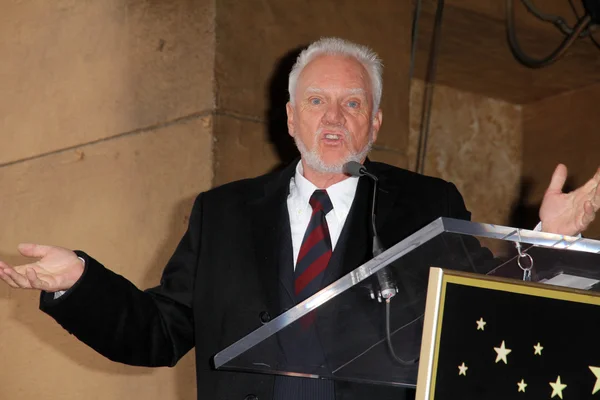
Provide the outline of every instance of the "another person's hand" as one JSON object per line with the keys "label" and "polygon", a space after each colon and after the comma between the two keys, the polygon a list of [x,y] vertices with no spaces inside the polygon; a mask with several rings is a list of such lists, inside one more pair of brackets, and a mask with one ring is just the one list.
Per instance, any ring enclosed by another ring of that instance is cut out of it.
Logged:
{"label": "another person's hand", "polygon": [[16,288],[37,289],[52,292],[67,290],[73,286],[81,276],[84,270],[84,264],[73,251],[59,247],[30,244],[20,244],[18,247],[19,252],[26,257],[38,258],[39,260],[31,263],[12,267],[1,261],[0,262],[0,278],[10,286]]}
{"label": "another person's hand", "polygon": [[573,236],[583,232],[595,218],[595,214],[600,207],[600,167],[592,178],[582,186],[571,192],[563,194],[562,190],[567,177],[567,167],[560,163],[556,168],[552,176],[550,184],[546,191],[540,208],[539,215],[542,225],[542,231]]}

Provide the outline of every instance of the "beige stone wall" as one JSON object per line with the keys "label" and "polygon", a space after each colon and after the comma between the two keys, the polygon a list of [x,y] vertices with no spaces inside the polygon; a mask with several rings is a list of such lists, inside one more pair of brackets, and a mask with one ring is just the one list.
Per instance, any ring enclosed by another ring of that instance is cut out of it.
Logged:
{"label": "beige stone wall", "polygon": [[[212,185],[212,114],[214,110],[214,4],[213,0],[189,1],[41,1],[4,1],[0,15],[0,138],[0,222],[0,258],[14,264],[24,261],[15,250],[20,241],[31,241],[84,249],[116,271],[143,288],[157,284],[163,267],[184,230],[194,196]],[[86,347],[38,310],[38,294],[32,291],[17,291],[0,284],[0,350],[5,368],[0,379],[0,399],[196,399],[193,353],[188,355],[175,369],[149,369],[135,368],[110,362]]]}
{"label": "beige stone wall", "polygon": [[137,0],[126,2],[112,0],[93,2],[60,0],[51,2],[37,1],[4,2],[0,15],[0,47],[4,56],[0,68],[0,123],[4,145],[0,147],[0,164],[102,139],[199,113],[212,111],[214,104],[212,81],[214,54],[214,7],[211,0],[170,2]]}
{"label": "beige stone wall", "polygon": [[[15,247],[19,242],[30,241],[83,249],[142,288],[156,285],[162,269],[184,230],[193,200],[197,192],[209,187],[211,175],[210,152],[211,132],[204,127],[201,120],[162,128],[61,152],[48,156],[2,168],[0,172],[0,186],[11,190],[0,198],[0,207],[4,229],[0,230],[0,258],[19,264],[24,260],[16,254]],[[33,291],[14,291],[3,285],[0,289],[0,319],[3,327],[0,331],[0,351],[8,368],[0,379],[0,398],[14,399],[108,399],[132,398],[147,399],[195,399],[195,379],[192,353],[175,369],[146,369],[130,367],[110,362],[71,336],[50,318],[37,309],[39,295]]]}
{"label": "beige stone wall", "polygon": [[[549,98],[524,107],[523,133],[524,137],[523,152],[523,176],[524,188],[522,209],[531,217],[541,202],[545,190],[556,165],[562,161],[570,170],[565,190],[572,190],[582,185],[591,178],[600,164],[600,115],[597,109],[597,100],[600,95],[600,84]],[[584,235],[591,238],[600,239],[600,220],[596,220]]]}
{"label": "beige stone wall", "polygon": [[[474,221],[506,225],[511,225],[513,208],[519,197],[522,150],[521,124],[522,118],[521,106],[514,105],[501,101],[443,86],[436,86],[433,99],[429,136],[424,173],[453,182],[461,192]],[[415,170],[416,158],[420,128],[424,86],[423,81],[415,80],[411,88],[410,107],[410,131],[408,157],[410,170]]]}

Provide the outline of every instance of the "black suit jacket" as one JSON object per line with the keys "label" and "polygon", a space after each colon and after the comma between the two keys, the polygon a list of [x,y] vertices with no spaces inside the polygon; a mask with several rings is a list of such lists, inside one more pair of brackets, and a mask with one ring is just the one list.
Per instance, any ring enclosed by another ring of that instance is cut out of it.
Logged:
{"label": "black suit jacket", "polygon": [[[286,199],[296,163],[283,170],[259,177],[230,183],[200,194],[194,203],[188,229],[165,268],[159,286],[145,291],[140,290],[123,277],[112,272],[83,252],[78,252],[86,261],[85,273],[75,286],[56,301],[51,294],[42,294],[40,307],[72,334],[111,360],[139,366],[172,366],[195,345],[198,399],[243,399],[251,393],[262,400],[272,398],[273,377],[269,375],[215,371],[211,366],[212,357],[218,352],[260,326],[265,315],[275,316],[295,303],[287,294],[293,259]],[[380,179],[377,209],[377,224],[384,246],[391,246],[440,216],[469,219],[470,214],[455,186],[440,179],[427,177],[381,163],[368,162],[366,167]],[[359,181],[355,199],[332,258],[332,268],[327,268],[322,285],[327,285],[371,258],[371,234],[369,226],[370,181],[363,177]],[[403,390],[340,382],[336,384],[336,399],[402,399]]]}

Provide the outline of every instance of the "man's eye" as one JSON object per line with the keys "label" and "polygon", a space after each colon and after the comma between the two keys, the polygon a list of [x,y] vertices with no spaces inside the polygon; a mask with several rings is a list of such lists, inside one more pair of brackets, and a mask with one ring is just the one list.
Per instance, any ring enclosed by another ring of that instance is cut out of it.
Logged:
{"label": "man's eye", "polygon": [[317,98],[313,98],[309,100],[312,105],[320,105],[322,103],[321,99]]}
{"label": "man's eye", "polygon": [[349,101],[348,104],[349,107],[352,108],[358,108],[360,105],[361,104],[357,101]]}

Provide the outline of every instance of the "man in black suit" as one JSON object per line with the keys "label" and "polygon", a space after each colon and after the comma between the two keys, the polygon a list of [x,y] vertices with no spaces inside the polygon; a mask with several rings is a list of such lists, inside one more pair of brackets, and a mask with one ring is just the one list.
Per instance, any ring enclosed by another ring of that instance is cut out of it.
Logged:
{"label": "man in black suit", "polygon": [[[345,175],[341,169],[347,161],[361,162],[379,178],[377,210],[378,231],[384,245],[389,247],[440,216],[467,219],[471,216],[454,184],[365,159],[383,121],[379,106],[382,84],[380,59],[369,49],[343,40],[330,38],[315,42],[301,54],[290,74],[290,101],[287,106],[289,132],[301,152],[301,159],[282,171],[221,186],[199,195],[194,203],[188,229],[164,270],[160,285],[144,292],[82,251],[32,244],[19,244],[21,254],[40,259],[34,263],[13,267],[0,262],[0,277],[12,287],[42,290],[40,307],[76,337],[110,359],[127,364],[145,366],[172,366],[195,345],[196,353],[198,399],[332,399],[401,398],[407,391],[356,384],[327,382],[300,378],[276,378],[268,375],[214,371],[209,362],[216,353],[264,323],[371,258],[372,234],[369,227],[371,181]],[[600,205],[600,172],[583,187],[564,195],[561,190],[566,176],[566,168],[558,166],[540,212],[543,229],[573,236],[586,228]],[[316,240],[310,233],[321,232]]]}

